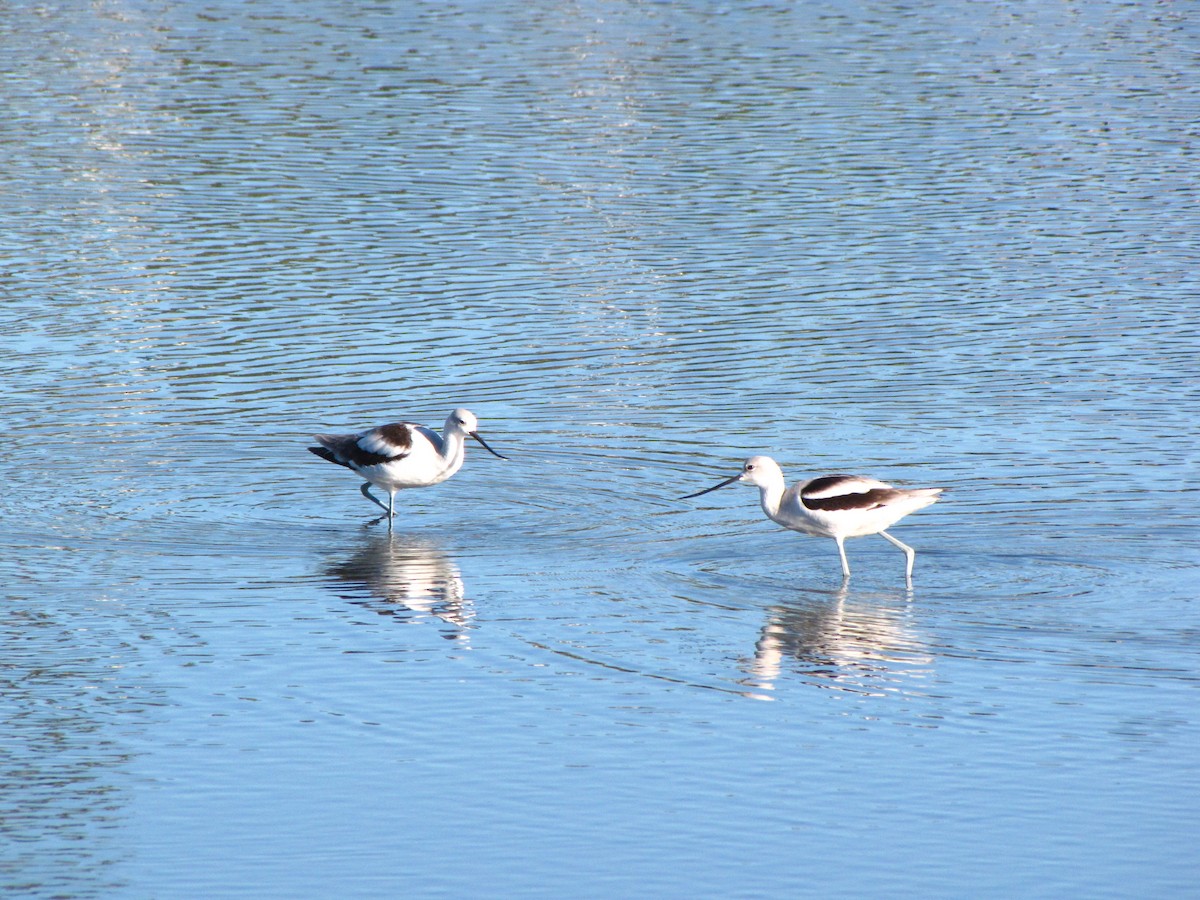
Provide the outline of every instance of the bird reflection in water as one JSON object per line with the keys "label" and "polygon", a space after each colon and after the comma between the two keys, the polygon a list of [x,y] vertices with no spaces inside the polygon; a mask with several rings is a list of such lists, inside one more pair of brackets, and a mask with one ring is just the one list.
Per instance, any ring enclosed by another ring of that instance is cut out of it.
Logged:
{"label": "bird reflection in water", "polygon": [[790,670],[824,687],[857,693],[878,695],[903,690],[903,684],[929,675],[933,659],[907,618],[909,612],[866,602],[848,601],[845,586],[829,598],[769,606],[752,659],[743,660],[744,683],[770,691]]}
{"label": "bird reflection in water", "polygon": [[453,559],[426,538],[389,533],[371,539],[356,553],[344,562],[327,569],[326,574],[333,578],[362,587],[370,594],[370,599],[353,601],[381,615],[401,617],[413,621],[436,617],[449,627],[442,632],[447,639],[467,642],[474,611],[465,596],[465,589],[459,569]]}

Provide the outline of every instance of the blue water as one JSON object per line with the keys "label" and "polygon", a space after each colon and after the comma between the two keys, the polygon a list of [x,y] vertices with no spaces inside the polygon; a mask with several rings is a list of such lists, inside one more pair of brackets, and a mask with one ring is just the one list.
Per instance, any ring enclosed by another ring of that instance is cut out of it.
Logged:
{"label": "blue water", "polygon": [[[0,392],[7,436],[0,462],[0,886],[17,897],[1191,896],[1200,877],[1195,825],[1200,815],[1200,523],[1194,509],[1200,398],[1196,175],[1197,28],[1184,9],[1150,4],[525,4],[111,3],[0,7],[5,113],[0,130]],[[917,550],[913,589],[904,588],[902,555],[876,536],[847,542],[854,577],[843,587],[834,543],[778,530],[744,486],[677,501],[734,473],[750,453],[772,454],[792,480],[846,470],[948,493],[893,531]],[[462,472],[438,488],[405,494],[390,533],[347,473],[306,453],[310,435],[408,419],[438,427],[453,406],[470,407],[505,463],[472,446]]]}

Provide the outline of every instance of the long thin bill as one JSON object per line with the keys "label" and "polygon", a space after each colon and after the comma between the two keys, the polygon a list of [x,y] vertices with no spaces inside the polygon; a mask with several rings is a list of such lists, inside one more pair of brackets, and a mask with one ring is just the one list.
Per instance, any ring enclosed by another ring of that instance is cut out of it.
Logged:
{"label": "long thin bill", "polygon": [[711,492],[737,481],[741,478],[741,473],[737,474],[711,487],[692,494],[677,498],[680,500],[694,498]]}
{"label": "long thin bill", "polygon": [[498,453],[490,447],[482,437],[476,432],[469,432],[470,436],[480,443],[486,450],[496,457],[507,460],[508,458]]}

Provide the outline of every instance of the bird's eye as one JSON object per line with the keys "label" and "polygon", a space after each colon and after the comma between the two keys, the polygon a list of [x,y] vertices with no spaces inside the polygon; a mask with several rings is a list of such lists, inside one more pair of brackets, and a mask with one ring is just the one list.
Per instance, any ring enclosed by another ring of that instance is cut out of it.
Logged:
{"label": "bird's eye", "polygon": [[750,471],[754,470],[755,466],[752,464],[747,464],[745,467],[745,471]]}

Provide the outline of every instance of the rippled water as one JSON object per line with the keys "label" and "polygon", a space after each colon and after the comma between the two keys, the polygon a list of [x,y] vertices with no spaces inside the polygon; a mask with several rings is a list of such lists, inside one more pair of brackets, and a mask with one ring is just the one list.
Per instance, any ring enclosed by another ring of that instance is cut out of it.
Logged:
{"label": "rippled water", "polygon": [[[0,212],[4,213],[0,381],[7,435],[1,502],[0,884],[15,896],[762,896],[767,895],[1186,896],[1200,877],[1194,846],[1200,791],[1197,415],[1197,26],[1184,8],[1163,4],[526,4],[106,3],[0,6],[5,115],[0,126]],[[774,454],[791,478],[847,470],[950,492],[895,529],[917,552],[914,590],[904,590],[901,554],[877,537],[848,542],[854,578],[842,589],[834,543],[783,532],[761,517],[753,491],[737,487],[681,503],[758,452]],[[474,449],[454,480],[408,496],[391,534],[357,493],[358,480],[304,452],[310,436],[405,418],[437,426],[453,406],[469,406],[506,463]]]}

